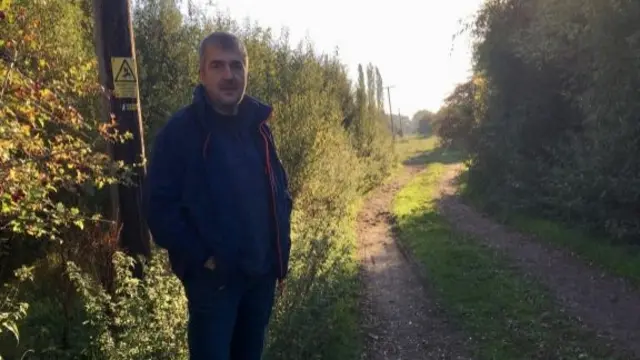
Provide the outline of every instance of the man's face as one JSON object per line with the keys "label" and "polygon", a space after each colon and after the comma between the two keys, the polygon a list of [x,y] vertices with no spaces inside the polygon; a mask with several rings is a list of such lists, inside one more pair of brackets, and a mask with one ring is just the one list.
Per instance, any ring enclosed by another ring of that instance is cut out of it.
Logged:
{"label": "man's face", "polygon": [[205,49],[203,61],[200,68],[200,81],[205,87],[210,98],[214,105],[222,109],[227,109],[235,107],[241,101],[246,89],[246,85],[247,73],[243,58],[239,51],[232,51],[225,50],[217,46],[209,46]]}

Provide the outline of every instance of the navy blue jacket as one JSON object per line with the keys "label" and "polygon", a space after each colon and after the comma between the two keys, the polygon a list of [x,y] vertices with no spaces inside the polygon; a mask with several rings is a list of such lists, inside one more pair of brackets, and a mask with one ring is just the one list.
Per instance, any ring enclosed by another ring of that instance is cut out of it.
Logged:
{"label": "navy blue jacket", "polygon": [[267,124],[273,109],[250,96],[245,96],[240,105],[236,119],[226,119],[212,108],[201,85],[195,89],[193,103],[178,111],[159,132],[156,137],[150,162],[144,191],[147,222],[155,242],[168,251],[173,271],[183,281],[194,271],[202,271],[206,259],[213,255],[216,262],[215,277],[220,286],[241,273],[251,276],[273,271],[278,279],[283,279],[287,275],[290,251],[290,217],[292,209],[292,200],[289,192],[287,175],[278,157],[271,132]]}

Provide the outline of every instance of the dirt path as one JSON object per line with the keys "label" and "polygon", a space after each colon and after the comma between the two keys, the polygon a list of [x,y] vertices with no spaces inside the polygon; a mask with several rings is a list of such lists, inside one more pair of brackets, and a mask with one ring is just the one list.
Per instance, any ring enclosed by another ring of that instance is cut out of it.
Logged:
{"label": "dirt path", "polygon": [[391,183],[383,186],[369,196],[358,218],[359,253],[365,292],[363,296],[364,327],[367,337],[366,350],[363,359],[371,360],[470,359],[465,353],[464,337],[452,329],[430,296],[423,279],[417,274],[416,268],[402,254],[392,236],[391,227],[391,208],[394,195],[422,168],[418,166],[406,167],[404,172]]}
{"label": "dirt path", "polygon": [[456,231],[472,235],[489,246],[500,250],[507,254],[521,270],[545,284],[555,295],[560,305],[577,318],[588,328],[622,347],[635,353],[636,357],[640,359],[640,293],[624,281],[607,275],[588,266],[583,262],[564,251],[546,246],[525,235],[514,232],[484,217],[462,202],[455,194],[455,177],[460,171],[459,166],[452,166],[443,179],[440,187],[441,193],[439,208],[443,215],[447,217]]}

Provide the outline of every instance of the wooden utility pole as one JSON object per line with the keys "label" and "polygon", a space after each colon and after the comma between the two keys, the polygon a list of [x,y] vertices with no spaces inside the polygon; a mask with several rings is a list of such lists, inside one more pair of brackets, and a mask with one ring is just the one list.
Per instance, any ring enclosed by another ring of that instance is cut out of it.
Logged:
{"label": "wooden utility pole", "polygon": [[391,124],[393,140],[395,141],[396,134],[395,133],[395,128],[393,118],[393,114],[391,102],[390,92],[390,88],[391,88],[395,87],[393,85],[391,86],[386,86],[388,96],[389,106],[389,111]]}
{"label": "wooden utility pole", "polygon": [[95,28],[95,41],[100,73],[100,79],[105,95],[105,117],[108,122],[115,118],[119,133],[130,132],[134,138],[121,143],[112,144],[111,151],[114,160],[121,161],[130,166],[135,166],[131,185],[120,184],[112,190],[112,214],[118,225],[120,246],[130,255],[150,256],[150,234],[145,222],[142,209],[142,185],[145,174],[145,156],[142,123],[140,109],[137,69],[135,57],[135,48],[129,0],[93,0]]}

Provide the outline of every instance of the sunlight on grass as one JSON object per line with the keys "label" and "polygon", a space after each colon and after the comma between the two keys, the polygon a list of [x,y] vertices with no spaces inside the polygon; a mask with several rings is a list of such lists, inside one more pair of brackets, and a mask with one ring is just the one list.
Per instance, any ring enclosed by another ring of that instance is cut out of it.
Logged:
{"label": "sunlight on grass", "polygon": [[438,144],[438,139],[434,136],[426,137],[414,136],[400,139],[396,143],[395,148],[401,162],[403,162],[409,159],[420,155],[427,151],[434,149]]}

